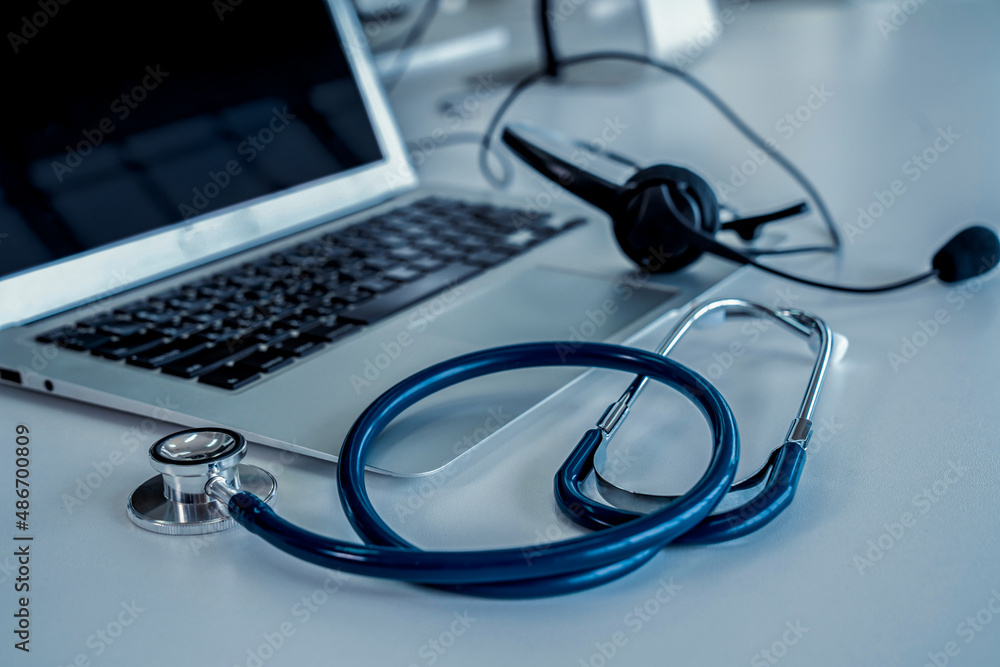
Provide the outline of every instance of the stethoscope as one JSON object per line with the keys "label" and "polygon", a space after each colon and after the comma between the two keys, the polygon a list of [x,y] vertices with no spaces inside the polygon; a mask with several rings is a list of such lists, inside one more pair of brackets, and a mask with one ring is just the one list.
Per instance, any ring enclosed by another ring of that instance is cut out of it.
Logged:
{"label": "stethoscope", "polygon": [[[642,566],[668,544],[701,544],[730,540],[752,532],[767,524],[790,504],[800,476],[811,432],[811,417],[833,350],[833,335],[823,320],[799,310],[777,310],[739,299],[723,299],[697,307],[680,320],[654,352],[609,344],[573,343],[573,355],[565,354],[565,343],[529,343],[479,351],[436,364],[400,382],[373,402],[354,423],[343,445],[337,469],[338,492],[347,518],[365,544],[337,540],[308,531],[280,518],[267,503],[277,490],[274,476],[259,468],[241,463],[248,447],[241,434],[223,428],[189,429],[160,439],[150,449],[151,465],[160,473],[139,487],[128,500],[129,518],[142,528],[163,534],[200,534],[220,531],[238,524],[282,550],[307,561],[344,572],[413,582],[461,593],[498,598],[546,597],[585,589],[614,580]],[[567,517],[597,532],[547,545],[527,558],[524,548],[437,552],[420,550],[393,531],[374,510],[365,485],[365,463],[372,444],[395,417],[424,398],[463,381],[507,370],[566,365],[617,370],[637,375],[629,387],[579,442],[555,476],[555,498]],[[696,323],[709,315],[769,317],[811,342],[819,350],[805,396],[783,444],[773,451],[762,469],[734,485],[739,453],[739,438],[734,414],[719,391],[703,377],[666,356]],[[672,497],[633,493],[610,482],[602,472],[607,446],[649,380],[668,385],[697,406],[710,426],[713,452],[706,472],[686,494]],[[730,491],[746,490],[764,484],[754,499],[726,512],[710,514]],[[582,491],[582,483],[594,471],[600,494],[615,506],[593,500]]]}

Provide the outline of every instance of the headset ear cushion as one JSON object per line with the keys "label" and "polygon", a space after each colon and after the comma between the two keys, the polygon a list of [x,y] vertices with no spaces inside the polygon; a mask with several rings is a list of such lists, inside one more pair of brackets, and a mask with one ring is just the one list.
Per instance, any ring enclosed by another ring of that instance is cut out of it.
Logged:
{"label": "headset ear cushion", "polygon": [[718,231],[720,210],[716,195],[707,181],[692,171],[682,167],[671,165],[656,165],[639,171],[624,185],[627,191],[632,184],[638,190],[661,184],[675,183],[679,189],[687,189],[699,207],[701,218],[701,230],[713,235]]}
{"label": "headset ear cushion", "polygon": [[[698,223],[698,230],[713,237],[720,227],[718,202],[714,192],[706,181],[690,170],[672,165],[658,165],[638,171],[624,186],[618,202],[618,213],[614,217],[614,231],[621,249],[636,263],[652,272],[671,272],[687,266],[698,258],[704,251],[691,243],[690,234],[679,227],[689,228],[692,223]],[[678,219],[658,194],[651,192],[665,185],[673,196],[673,202],[678,210],[688,221]]]}

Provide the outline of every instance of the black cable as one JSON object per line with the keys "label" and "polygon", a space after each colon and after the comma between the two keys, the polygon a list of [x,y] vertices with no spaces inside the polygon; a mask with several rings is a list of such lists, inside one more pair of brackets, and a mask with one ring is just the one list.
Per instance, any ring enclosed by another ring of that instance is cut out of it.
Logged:
{"label": "black cable", "polygon": [[845,286],[825,283],[785,273],[762,264],[754,263],[753,266],[770,274],[792,281],[816,287],[835,291],[859,294],[867,294],[888,292],[922,282],[939,274],[938,270],[932,269],[922,274],[894,283],[872,287],[861,287]]}
{"label": "black cable", "polygon": [[[807,202],[800,202],[799,204],[780,210],[760,215],[737,219],[726,223],[721,226],[721,230],[729,230],[737,232],[744,241],[751,242],[757,235],[757,228],[761,225],[799,215],[808,211]],[[742,253],[756,257],[771,255],[782,255],[820,251],[832,251],[836,249],[832,246],[807,246],[807,247],[767,249],[743,248]]]}
{"label": "black cable", "polygon": [[[841,292],[860,294],[868,294],[892,291],[918,283],[939,275],[939,270],[934,268],[924,273],[892,283],[870,287],[845,286],[813,280],[787,273],[760,263],[740,252],[729,249],[729,253],[720,253],[708,246],[706,249],[720,257],[748,265],[784,279],[815,287]],[[689,201],[689,207],[696,215],[694,220],[690,219],[679,210],[668,187],[661,184],[660,188],[665,203],[676,220],[681,220],[698,236],[723,249],[728,249],[725,245],[700,230],[701,222],[697,207],[693,201]]]}
{"label": "black cable", "polygon": [[[633,62],[654,67],[675,76],[699,93],[743,135],[746,139],[772,157],[786,173],[801,186],[813,201],[832,238],[831,246],[814,246],[756,251],[756,254],[788,254],[796,252],[817,251],[837,252],[842,246],[840,235],[824,201],[812,182],[778,150],[769,144],[744,121],[720,98],[702,82],[683,70],[640,54],[608,51],[589,53],[562,59],[559,65],[566,67],[602,60],[615,60]],[[494,113],[480,144],[479,165],[485,179],[496,187],[506,187],[513,175],[506,173],[499,177],[489,169],[488,160],[493,138],[499,124],[508,109],[525,90],[548,77],[547,69],[542,69],[528,75],[517,81]]]}
{"label": "black cable", "polygon": [[837,245],[831,244],[827,245],[797,246],[786,248],[760,249],[748,248],[744,248],[743,252],[749,255],[756,256],[767,256],[797,254],[801,254],[813,252],[823,252],[836,253],[841,247]]}
{"label": "black cable", "polygon": [[396,53],[388,73],[383,77],[386,81],[385,86],[386,93],[391,92],[398,84],[404,75],[413,57],[413,48],[423,37],[437,13],[441,0],[426,0],[421,12],[417,17]]}
{"label": "black cable", "polygon": [[558,78],[560,62],[555,50],[553,33],[552,32],[552,24],[549,18],[549,8],[550,4],[549,0],[537,0],[538,16],[537,18],[540,31],[545,62],[545,71],[547,76],[554,78]]}

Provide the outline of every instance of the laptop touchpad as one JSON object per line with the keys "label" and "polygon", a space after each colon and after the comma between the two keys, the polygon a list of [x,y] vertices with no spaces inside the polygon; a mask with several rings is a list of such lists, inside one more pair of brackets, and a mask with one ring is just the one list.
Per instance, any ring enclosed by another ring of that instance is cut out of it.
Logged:
{"label": "laptop touchpad", "polygon": [[[670,287],[648,283],[637,277],[592,275],[538,267],[524,271],[485,290],[428,323],[426,334],[437,342],[454,341],[454,354],[495,346],[537,341],[619,342],[664,311],[663,305],[678,291]],[[396,473],[426,472],[444,465],[584,371],[586,369],[561,367],[522,370],[480,378],[445,390],[404,413],[385,431],[373,449],[368,463]]]}

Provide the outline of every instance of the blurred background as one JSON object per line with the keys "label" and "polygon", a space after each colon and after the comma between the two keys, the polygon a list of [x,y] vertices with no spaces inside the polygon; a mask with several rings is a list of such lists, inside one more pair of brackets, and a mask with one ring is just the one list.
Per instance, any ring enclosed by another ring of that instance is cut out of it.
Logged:
{"label": "blurred background", "polygon": [[[722,8],[714,0],[526,0],[355,0],[367,38],[378,57],[379,66],[390,85],[404,70],[411,73],[458,61],[475,62],[494,71],[499,64],[508,77],[521,75],[544,64],[544,51],[541,47],[540,15],[547,14],[560,57],[601,50],[627,51],[664,59],[681,50],[693,39],[698,39],[704,48],[720,33],[720,11],[730,4],[724,1]],[[745,6],[750,0],[742,0],[739,4]]]}

